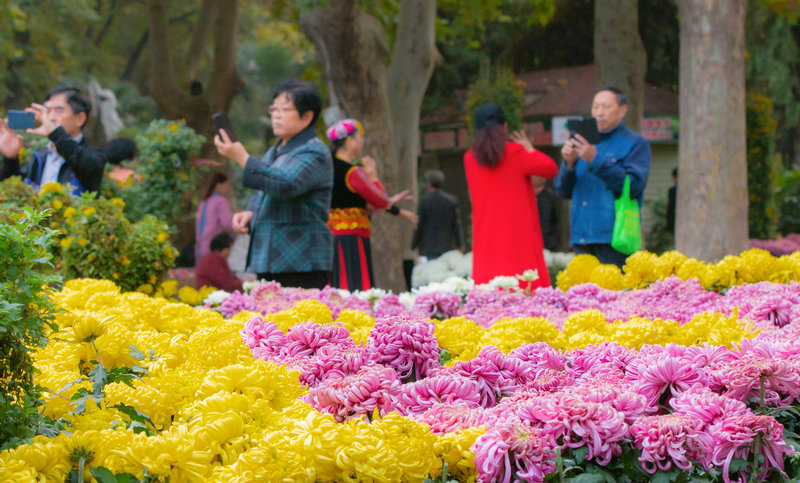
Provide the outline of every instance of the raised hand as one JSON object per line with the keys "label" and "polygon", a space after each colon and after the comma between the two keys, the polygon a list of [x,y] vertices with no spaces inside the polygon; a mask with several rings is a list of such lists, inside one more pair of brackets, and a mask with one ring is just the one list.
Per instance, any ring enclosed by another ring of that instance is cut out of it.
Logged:
{"label": "raised hand", "polygon": [[17,158],[23,143],[23,137],[9,128],[8,129],[7,120],[0,119],[0,152],[7,158]]}

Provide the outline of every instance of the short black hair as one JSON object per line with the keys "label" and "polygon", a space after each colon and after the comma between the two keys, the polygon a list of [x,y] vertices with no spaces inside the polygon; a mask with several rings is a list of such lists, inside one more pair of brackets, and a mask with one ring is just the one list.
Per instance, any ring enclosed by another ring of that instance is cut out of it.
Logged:
{"label": "short black hair", "polygon": [[104,151],[106,156],[107,162],[114,165],[120,164],[122,161],[133,160],[137,154],[137,147],[134,141],[128,138],[119,138],[110,141],[106,146]]}
{"label": "short black hair", "polygon": [[74,115],[81,113],[86,113],[86,119],[80,128],[83,128],[88,121],[91,111],[91,102],[87,96],[78,88],[69,86],[60,86],[52,89],[46,94],[45,102],[54,96],[62,93],[66,94],[66,99],[72,110]]}
{"label": "short black hair", "polygon": [[318,89],[314,84],[294,79],[288,79],[278,83],[273,90],[273,100],[282,94],[286,94],[291,100],[301,117],[306,111],[312,111],[313,117],[309,126],[313,126],[321,113],[322,107],[322,100]]}
{"label": "short black hair", "polygon": [[674,168],[672,171],[672,177],[677,177],[678,175],[678,168]]}
{"label": "short black hair", "polygon": [[234,241],[231,235],[223,232],[213,237],[210,243],[210,250],[213,252],[218,252],[223,250],[232,246]]}
{"label": "short black hair", "polygon": [[608,91],[613,93],[616,97],[617,101],[620,106],[628,104],[628,96],[620,89],[616,87],[612,86],[607,86],[597,90],[596,94],[603,91]]}

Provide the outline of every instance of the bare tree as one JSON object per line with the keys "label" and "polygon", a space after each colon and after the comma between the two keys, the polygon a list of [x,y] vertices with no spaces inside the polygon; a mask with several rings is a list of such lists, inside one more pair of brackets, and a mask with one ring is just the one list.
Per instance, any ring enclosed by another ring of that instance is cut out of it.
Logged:
{"label": "bare tree", "polygon": [[677,0],[680,19],[680,109],[679,178],[676,225],[676,248],[687,255],[714,262],[727,254],[737,254],[748,247],[748,203],[745,119],[745,24],[746,0]]}

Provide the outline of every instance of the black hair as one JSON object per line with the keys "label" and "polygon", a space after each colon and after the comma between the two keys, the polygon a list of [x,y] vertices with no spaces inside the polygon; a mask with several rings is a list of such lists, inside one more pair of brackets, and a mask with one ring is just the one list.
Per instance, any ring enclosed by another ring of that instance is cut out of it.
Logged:
{"label": "black hair", "polygon": [[504,155],[508,136],[507,124],[494,124],[489,126],[476,129],[471,146],[472,151],[478,164],[487,166],[493,169],[501,161]]}
{"label": "black hair", "polygon": [[108,163],[110,164],[117,165],[126,160],[133,160],[137,154],[137,147],[134,141],[128,138],[119,138],[110,141],[105,148],[105,155]]}
{"label": "black hair", "polygon": [[612,86],[606,86],[606,87],[599,89],[595,94],[600,92],[607,91],[614,93],[619,106],[628,104],[628,96],[620,89],[616,87]]}
{"label": "black hair", "polygon": [[223,250],[232,246],[234,241],[232,236],[230,234],[223,232],[213,237],[210,243],[210,250],[213,252],[218,252]]}
{"label": "black hair", "polygon": [[334,140],[336,141],[331,141],[330,148],[331,155],[336,158],[336,152],[343,147],[346,141],[350,136],[351,135],[348,135],[340,139]]}
{"label": "black hair", "polygon": [[678,173],[678,168],[674,168],[672,171],[672,177],[676,177],[677,179]]}
{"label": "black hair", "polygon": [[221,172],[215,172],[211,177],[202,197],[203,200],[206,200],[212,195],[218,184],[226,182],[229,179],[227,175]]}
{"label": "black hair", "polygon": [[314,114],[309,126],[313,126],[320,114],[322,109],[322,100],[318,89],[314,84],[293,79],[287,79],[277,84],[273,90],[273,100],[284,93],[289,97],[297,110],[301,118],[305,112],[310,111]]}
{"label": "black hair", "polygon": [[86,118],[84,122],[81,126],[82,129],[88,120],[91,110],[91,100],[77,88],[69,86],[60,86],[50,90],[46,95],[45,102],[54,96],[62,93],[66,94],[66,100],[75,115],[82,113],[86,113]]}

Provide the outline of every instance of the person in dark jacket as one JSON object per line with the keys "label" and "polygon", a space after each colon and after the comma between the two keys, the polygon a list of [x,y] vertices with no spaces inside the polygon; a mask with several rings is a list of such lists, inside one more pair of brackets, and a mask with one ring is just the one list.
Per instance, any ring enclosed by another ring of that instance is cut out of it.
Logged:
{"label": "person in dark jacket", "polygon": [[417,211],[419,218],[418,224],[413,236],[412,249],[418,249],[420,255],[430,259],[437,258],[444,253],[454,249],[458,249],[463,252],[465,248],[463,234],[458,207],[458,198],[442,190],[445,179],[444,174],[438,170],[430,170],[425,173],[427,195],[419,202]]}
{"label": "person in dark jacket", "polygon": [[532,177],[534,189],[536,195],[539,218],[544,246],[548,251],[557,252],[559,248],[559,227],[558,198],[556,194],[547,186],[545,177]]}
{"label": "person in dark jacket", "polygon": [[230,292],[242,289],[243,281],[237,277],[229,267],[227,258],[230,254],[234,240],[232,236],[227,233],[220,233],[213,238],[210,243],[210,251],[204,255],[198,264],[195,275],[196,279],[195,285],[198,290],[206,285]]}
{"label": "person in dark jacket", "polygon": [[37,191],[44,185],[51,182],[73,185],[72,193],[78,195],[85,192],[98,192],[102,181],[106,158],[102,151],[88,145],[83,137],[82,129],[87,122],[91,106],[89,99],[75,87],[57,87],[49,92],[43,104],[34,103],[25,111],[34,113],[37,126],[26,132],[47,137],[51,141],[47,147],[33,152],[29,161],[21,165],[19,159],[19,152],[22,146],[23,138],[8,128],[7,121],[0,122],[0,152],[4,157],[0,171],[0,181],[16,174],[20,176]]}

